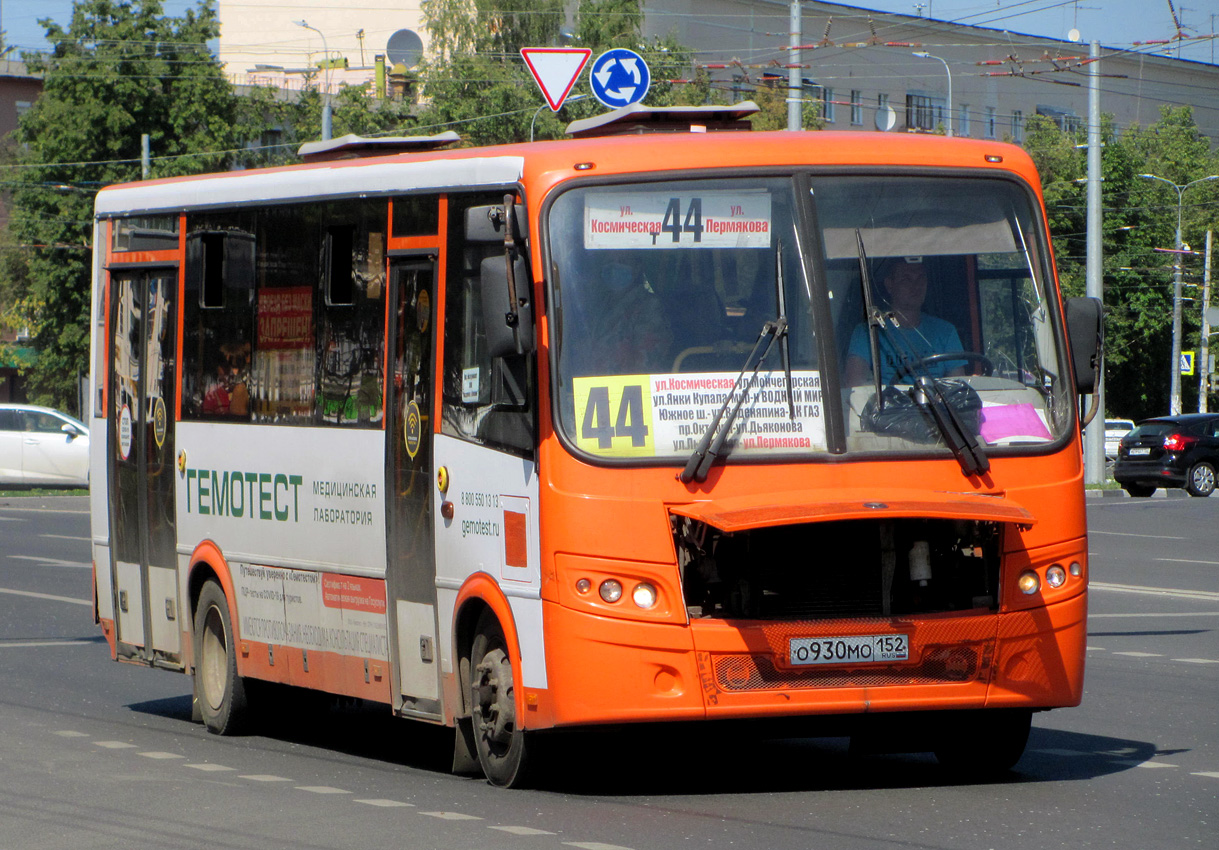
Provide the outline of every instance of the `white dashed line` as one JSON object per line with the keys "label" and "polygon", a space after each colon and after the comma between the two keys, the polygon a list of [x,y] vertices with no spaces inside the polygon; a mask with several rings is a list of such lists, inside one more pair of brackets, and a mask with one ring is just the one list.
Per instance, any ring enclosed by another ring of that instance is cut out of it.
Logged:
{"label": "white dashed line", "polygon": [[1163,657],[1163,654],[1132,651],[1116,651],[1111,654],[1116,655],[1142,658]]}
{"label": "white dashed line", "polygon": [[347,790],[329,786],[297,786],[296,790],[306,791],[307,792],[326,795],[343,795],[353,793]]}
{"label": "white dashed line", "polygon": [[554,835],[556,833],[544,830],[521,826],[491,826],[487,828],[522,836]]}
{"label": "white dashed line", "polygon": [[1175,658],[1171,661],[1186,663],[1205,664],[1219,664],[1219,659],[1191,658]]}
{"label": "white dashed line", "polygon": [[1126,759],[1121,759],[1116,762],[1120,764],[1133,767],[1154,769],[1163,768],[1177,768],[1178,765],[1160,762],[1156,762],[1148,760],[1143,761]]}
{"label": "white dashed line", "polygon": [[1205,772],[1194,772],[1190,775],[1212,778],[1219,779],[1219,772],[1203,771]]}
{"label": "white dashed line", "polygon": [[1090,645],[1086,647],[1087,651],[1106,651],[1105,647],[1093,646]]}
{"label": "white dashed line", "polygon": [[108,749],[121,749],[136,748],[136,745],[131,743],[118,741],[95,741],[93,745]]}
{"label": "white dashed line", "polygon": [[631,850],[621,846],[597,842],[564,842],[564,845],[577,848],[581,850]]}
{"label": "white dashed line", "polygon": [[482,820],[481,817],[455,812],[439,811],[433,812],[421,812],[420,814],[440,819],[453,821],[474,820]]}
{"label": "white dashed line", "polygon": [[184,755],[174,753],[155,751],[147,751],[136,754],[142,757],[158,760],[185,759]]}
{"label": "white dashed line", "polygon": [[38,536],[43,538],[90,542],[92,538],[88,537],[51,534],[42,534]]}
{"label": "white dashed line", "polygon": [[400,801],[384,799],[356,799],[352,801],[354,802],[373,806],[390,808],[395,807],[413,807],[414,804]]}
{"label": "white dashed line", "polygon": [[295,782],[292,779],[280,776],[259,774],[260,775],[241,775],[239,778],[251,781],[260,782]]}
{"label": "white dashed line", "polygon": [[193,769],[205,772],[222,772],[235,770],[235,768],[213,763],[199,763],[197,764],[188,764],[183,766]]}
{"label": "white dashed line", "polygon": [[57,731],[54,734],[61,737],[70,738],[88,737],[87,733],[69,730],[63,730]]}
{"label": "white dashed line", "polygon": [[71,603],[91,607],[93,604],[92,600],[73,598],[50,594],[35,592],[18,590],[9,588],[0,588],[0,593],[8,594],[61,602]]}

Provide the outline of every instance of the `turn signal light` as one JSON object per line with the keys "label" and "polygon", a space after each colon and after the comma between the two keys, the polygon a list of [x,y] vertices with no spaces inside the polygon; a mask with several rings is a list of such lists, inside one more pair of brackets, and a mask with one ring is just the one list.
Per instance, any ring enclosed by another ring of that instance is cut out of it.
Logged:
{"label": "turn signal light", "polygon": [[1023,594],[1030,595],[1037,593],[1040,588],[1040,578],[1036,572],[1030,570],[1022,573],[1019,577],[1017,583],[1019,589]]}

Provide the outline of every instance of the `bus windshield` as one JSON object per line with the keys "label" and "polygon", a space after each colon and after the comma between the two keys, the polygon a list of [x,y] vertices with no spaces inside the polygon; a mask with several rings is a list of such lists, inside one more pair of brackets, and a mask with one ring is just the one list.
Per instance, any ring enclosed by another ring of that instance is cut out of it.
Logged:
{"label": "bus windshield", "polygon": [[[694,180],[574,188],[555,200],[549,215],[560,428],[577,450],[598,457],[685,461],[717,418],[731,422],[724,452],[734,459],[853,452],[927,453],[955,445],[925,400],[928,388],[984,452],[1045,445],[1065,434],[1070,422],[1070,394],[1046,288],[1043,243],[1030,193],[1009,180],[938,176],[812,176],[809,208],[801,215],[794,181],[779,177]],[[740,373],[760,339],[761,366]],[[831,399],[822,390],[836,384],[842,389]]]}

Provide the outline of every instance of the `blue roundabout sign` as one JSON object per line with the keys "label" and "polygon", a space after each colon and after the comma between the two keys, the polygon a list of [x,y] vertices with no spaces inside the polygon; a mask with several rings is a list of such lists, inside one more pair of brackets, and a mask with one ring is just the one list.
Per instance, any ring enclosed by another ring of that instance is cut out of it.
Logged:
{"label": "blue roundabout sign", "polygon": [[650,72],[646,63],[638,53],[622,47],[605,51],[593,63],[590,72],[590,81],[594,96],[603,104],[614,109],[625,107],[642,100],[650,87]]}

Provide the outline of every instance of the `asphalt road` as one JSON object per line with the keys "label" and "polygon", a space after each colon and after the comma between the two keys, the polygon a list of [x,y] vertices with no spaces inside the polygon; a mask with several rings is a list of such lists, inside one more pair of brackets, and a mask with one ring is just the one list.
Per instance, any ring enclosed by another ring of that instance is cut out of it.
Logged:
{"label": "asphalt road", "polygon": [[617,733],[564,738],[551,756],[551,778],[537,791],[502,791],[443,771],[447,740],[439,731],[359,706],[280,705],[259,734],[232,738],[211,737],[189,719],[189,680],[184,676],[112,663],[91,617],[88,526],[83,499],[0,499],[0,815],[0,848],[363,848],[376,847],[631,850],[681,847],[778,848],[1215,848],[1219,834],[1219,497],[1208,499],[1090,499],[1092,598],[1086,695],[1081,707],[1036,716],[1028,752],[1006,780],[987,784],[954,784],[928,755],[851,756],[845,740],[747,740],[710,731],[697,737]]}

